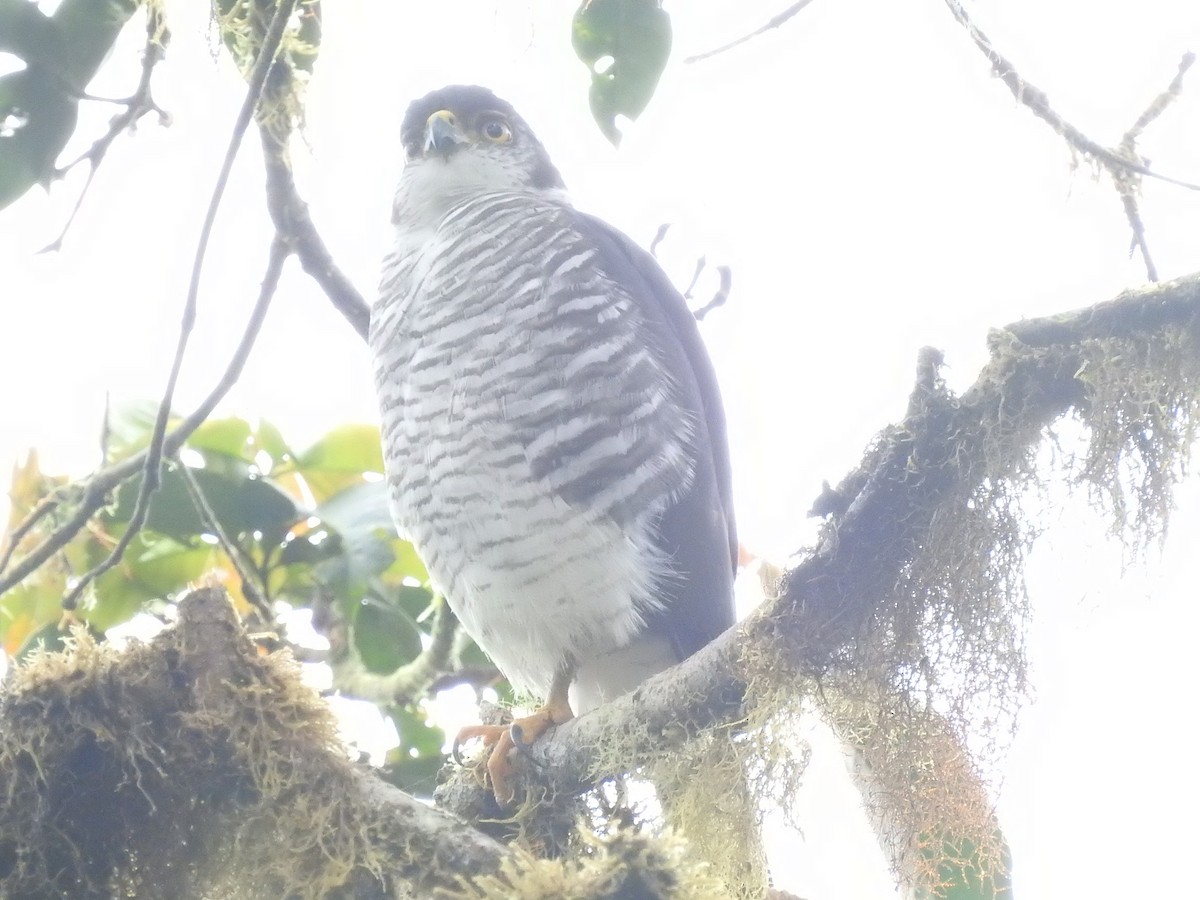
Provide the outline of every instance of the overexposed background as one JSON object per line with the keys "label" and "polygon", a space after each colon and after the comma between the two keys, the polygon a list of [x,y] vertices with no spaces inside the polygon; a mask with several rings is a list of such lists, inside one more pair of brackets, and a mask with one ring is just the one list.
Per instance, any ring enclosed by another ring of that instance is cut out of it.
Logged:
{"label": "overexposed background", "polygon": [[[538,131],[582,207],[613,221],[645,246],[663,221],[675,224],[661,255],[678,282],[686,283],[697,255],[733,267],[733,295],[702,326],[726,395],[742,541],[758,552],[784,559],[816,533],[805,514],[824,479],[840,479],[878,428],[902,416],[919,346],[943,348],[952,386],[966,387],[984,361],[987,327],[1103,301],[1146,278],[1113,189],[1012,98],[939,0],[817,0],[794,20],[738,49],[692,66],[680,61],[753,29],[787,5],[786,0],[673,3],[676,53],[653,102],[616,153],[593,126],[586,104],[587,72],[569,49],[570,2],[541,0],[407,4],[346,0],[326,6],[325,38],[308,98],[307,145],[294,148],[299,185],[336,260],[368,296],[389,237],[387,207],[400,161],[398,125],[408,100],[449,82],[482,82],[513,103]],[[1194,852],[1199,791],[1186,769],[1197,614],[1193,548],[1200,537],[1200,486],[1185,486],[1165,554],[1130,569],[1078,497],[1055,506],[1029,572],[1035,615],[1030,647],[1036,693],[1005,764],[997,806],[1013,850],[1020,900],[1179,896],[1180,863]],[[156,75],[155,97],[175,115],[170,129],[145,124],[111,151],[61,253],[36,255],[57,235],[84,177],[79,169],[48,196],[37,190],[0,214],[0,466],[37,447],[45,470],[84,474],[96,462],[103,403],[159,396],[170,360],[199,227],[244,87],[212,34],[202,4],[168,2],[175,40]],[[1112,144],[1171,79],[1184,50],[1200,50],[1200,5],[1188,0],[1011,0],[970,5],[981,26],[1066,117],[1099,141]],[[292,263],[243,379],[218,413],[269,417],[297,445],[349,420],[375,419],[366,347]],[[269,236],[257,140],[251,135],[239,161],[208,256],[198,318],[177,400],[186,411],[210,390],[239,336],[262,273]],[[891,884],[834,747],[818,736],[805,791],[806,832],[772,837],[783,885],[815,900],[890,897]],[[1142,209],[1154,258],[1164,279],[1200,269],[1200,195],[1148,180]],[[1149,129],[1140,147],[1161,172],[1200,181],[1200,84],[1188,84],[1180,101]],[[136,25],[90,90],[123,97],[136,81],[140,28]],[[113,110],[97,103],[84,110],[98,133]]]}

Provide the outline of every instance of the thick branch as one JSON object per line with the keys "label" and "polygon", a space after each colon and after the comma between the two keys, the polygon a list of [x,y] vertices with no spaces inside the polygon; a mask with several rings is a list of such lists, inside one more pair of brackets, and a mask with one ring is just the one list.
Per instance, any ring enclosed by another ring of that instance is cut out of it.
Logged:
{"label": "thick branch", "polygon": [[[1086,400],[1085,385],[1077,378],[1082,362],[1079,342],[1100,337],[1145,335],[1168,327],[1200,331],[1200,275],[1129,292],[1091,308],[1053,317],[1017,322],[993,334],[991,360],[960,399],[936,390],[929,375],[937,360],[924,352],[908,415],[901,425],[889,427],[861,465],[833,492],[842,499],[818,546],[786,576],[781,597],[687,660],[599,710],[565,724],[534,745],[517,765],[526,788],[573,794],[590,784],[599,747],[631,747],[630,768],[653,755],[669,752],[699,728],[736,721],[744,714],[742,651],[767,641],[783,648],[799,675],[817,675],[837,668],[840,653],[861,633],[880,602],[887,597],[927,536],[940,504],[1001,473],[989,472],[980,452],[985,436],[1002,427],[1030,448],[1040,439],[1043,427]],[[466,771],[439,787],[436,799],[451,811],[474,819],[496,814],[493,797]],[[630,734],[644,737],[631,744]]]}
{"label": "thick branch", "polygon": [[[68,653],[44,656],[15,671],[0,692],[0,787],[11,801],[0,810],[0,827],[13,859],[0,877],[13,896],[125,896],[124,884],[153,884],[164,897],[226,896],[223,884],[253,885],[265,896],[392,897],[401,885],[420,897],[461,896],[463,877],[495,873],[511,852],[465,823],[416,800],[346,759],[330,710],[300,679],[298,668],[285,654],[260,655],[245,633],[223,589],[203,587],[180,600],[177,623],[145,645],[136,643],[119,652],[81,637]],[[65,790],[64,800],[47,802],[46,794]]]}

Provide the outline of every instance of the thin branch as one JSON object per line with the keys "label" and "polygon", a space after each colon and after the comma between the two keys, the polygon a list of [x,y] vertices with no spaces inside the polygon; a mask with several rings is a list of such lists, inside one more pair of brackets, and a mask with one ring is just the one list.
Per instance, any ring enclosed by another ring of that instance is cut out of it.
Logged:
{"label": "thin branch", "polygon": [[277,230],[300,259],[303,268],[318,284],[335,307],[346,319],[363,340],[367,340],[369,333],[370,309],[366,301],[336,264],[312,222],[307,205],[299,195],[287,157],[286,144],[266,127],[260,127],[267,177],[267,191],[268,209]]}
{"label": "thin branch", "polygon": [[730,267],[725,265],[715,267],[720,279],[718,288],[710,300],[698,309],[694,310],[693,315],[698,321],[702,321],[710,311],[725,304],[730,294],[732,277]]}
{"label": "thin branch", "polygon": [[1178,99],[1182,92],[1184,77],[1196,60],[1196,54],[1187,51],[1182,57],[1178,65],[1176,74],[1170,83],[1167,89],[1154,98],[1143,113],[1139,117],[1131,128],[1126,132],[1123,143],[1127,142],[1132,145],[1141,135],[1145,128],[1159,117],[1171,103]]}
{"label": "thin branch", "polygon": [[[148,449],[93,474],[83,489],[83,495],[74,513],[66,523],[58,528],[19,561],[7,575],[0,579],[0,595],[17,584],[43,564],[55,553],[65,546],[87,523],[98,510],[109,502],[111,492],[120,484],[144,469],[149,456]],[[237,381],[256,340],[278,285],[288,250],[283,242],[276,240],[273,244],[258,298],[244,329],[242,337],[218,383],[202,403],[179,424],[162,442],[162,452],[168,456],[176,453],[192,433],[202,424]]]}
{"label": "thin branch", "polygon": [[152,99],[151,82],[154,67],[164,58],[167,35],[158,12],[151,5],[147,9],[147,39],[143,54],[141,75],[134,93],[126,99],[106,100],[85,95],[83,99],[122,104],[127,108],[112,119],[107,132],[93,143],[91,147],[74,160],[54,172],[54,178],[61,178],[70,170],[86,160],[90,165],[85,182],[67,219],[57,238],[39,252],[43,253],[59,251],[91,187],[97,171],[111,146],[122,133],[133,128],[142,117],[151,112],[158,112],[160,124],[170,124],[170,115]]}
{"label": "thin branch", "polygon": [[996,49],[988,36],[977,27],[959,0],[945,0],[946,5],[990,63],[993,71],[1009,89],[1015,99],[1048,124],[1075,150],[1097,161],[1111,172],[1125,171],[1152,178],[1194,191],[1200,191],[1200,185],[1159,174],[1135,159],[1129,159],[1120,153],[1098,143],[1068,122],[1052,108],[1046,93],[1022,77],[1011,62]]}
{"label": "thin branch", "polygon": [[9,542],[0,555],[0,574],[6,569],[16,549],[21,541],[39,521],[54,510],[59,504],[59,500],[53,496],[49,496],[42,499],[30,512],[23,521],[14,528],[10,536]]}
{"label": "thin branch", "polygon": [[741,45],[766,32],[777,28],[784,24],[800,12],[812,2],[812,0],[801,0],[774,16],[766,23],[754,31],[715,49],[685,58],[683,63],[692,64],[716,56]]}
{"label": "thin branch", "polygon": [[662,223],[658,228],[649,246],[649,253],[657,259],[657,248],[665,238],[668,232],[671,227],[671,223]]}
{"label": "thin branch", "polygon": [[246,96],[238,115],[206,213],[196,251],[175,353],[152,433],[144,469],[145,473],[127,529],[109,556],[83,575],[63,600],[64,610],[74,609],[82,593],[92,581],[117,564],[145,521],[151,496],[160,485],[164,438],[183,359],[196,316],[200,279],[207,250],[216,218],[239,148],[257,107],[296,0],[279,0],[250,77]]}
{"label": "thin branch", "polygon": [[[1136,149],[1136,142],[1146,127],[1159,117],[1182,92],[1184,76],[1195,61],[1195,54],[1188,52],[1181,58],[1176,74],[1165,91],[1156,96],[1125,134],[1120,145],[1121,153],[1131,159],[1141,159]],[[1114,173],[1114,182],[1121,197],[1124,210],[1132,232],[1131,253],[1135,248],[1139,250],[1146,267],[1148,279],[1152,282],[1158,281],[1158,273],[1151,257],[1139,208],[1138,195],[1141,184],[1141,176],[1129,174],[1118,175]]]}
{"label": "thin branch", "polygon": [[214,535],[240,578],[242,594],[256,610],[264,623],[271,623],[273,619],[272,608],[250,572],[253,568],[253,561],[246,558],[245,552],[225,531],[190,467],[179,461],[178,468],[188,493],[204,527]]}

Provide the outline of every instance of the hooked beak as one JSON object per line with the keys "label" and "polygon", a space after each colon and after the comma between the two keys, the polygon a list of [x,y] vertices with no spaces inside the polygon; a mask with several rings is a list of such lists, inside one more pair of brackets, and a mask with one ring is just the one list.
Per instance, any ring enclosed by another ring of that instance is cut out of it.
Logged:
{"label": "hooked beak", "polygon": [[458,126],[454,115],[448,110],[439,110],[431,115],[427,120],[425,130],[424,152],[427,156],[432,151],[446,158],[461,145],[466,143],[467,139]]}

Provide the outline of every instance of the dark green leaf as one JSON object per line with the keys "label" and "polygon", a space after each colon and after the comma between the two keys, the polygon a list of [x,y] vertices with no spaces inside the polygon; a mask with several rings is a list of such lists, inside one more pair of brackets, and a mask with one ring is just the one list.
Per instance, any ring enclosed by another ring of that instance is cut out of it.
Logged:
{"label": "dark green leaf", "polygon": [[396,726],[400,740],[399,746],[389,752],[382,774],[385,779],[410,793],[420,796],[431,796],[436,783],[436,776],[445,761],[442,750],[447,738],[441,729],[427,724],[420,713],[409,708],[395,707],[388,711]]}
{"label": "dark green leaf", "polygon": [[62,0],[52,17],[43,16],[32,3],[18,3],[8,0],[0,5],[0,47],[21,57],[27,68],[0,77],[0,209],[15,200],[35,184],[47,184],[55,171],[55,162],[75,129],[79,98],[111,50],[121,29],[139,5],[135,0]]}
{"label": "dark green leaf", "polygon": [[[282,540],[287,531],[302,515],[293,499],[265,479],[251,476],[248,465],[240,463],[240,473],[218,472],[201,469],[190,470],[222,528],[231,539],[257,532],[262,533],[264,542]],[[164,472],[162,486],[152,496],[146,526],[186,544],[207,530],[194,504],[182,476],[176,468],[168,467]],[[127,522],[133,510],[141,480],[140,476],[125,483],[118,489],[116,506],[112,514],[115,521]]]}
{"label": "dark green leaf", "polygon": [[634,120],[643,112],[653,95],[670,54],[672,39],[670,18],[657,0],[585,0],[575,14],[572,29],[572,43],[578,57],[587,65],[592,76],[589,100],[594,119],[607,138],[616,145],[622,137],[616,123],[617,116],[622,115]]}
{"label": "dark green leaf", "polygon": [[0,77],[0,208],[5,207],[20,197],[36,184],[48,184],[54,172],[55,162],[74,130],[77,117],[78,103],[51,74],[37,68],[32,67]]}
{"label": "dark green leaf", "polygon": [[43,626],[31,635],[16,654],[17,661],[22,661],[36,650],[41,649],[52,652],[66,650],[65,640],[68,636],[68,632],[59,628],[58,623],[54,622]]}
{"label": "dark green leaf", "polygon": [[393,546],[395,531],[389,511],[385,485],[381,482],[358,482],[317,507],[315,513],[322,523],[336,533],[340,541],[341,554],[320,566],[318,574],[340,594],[356,599],[366,591],[368,584],[394,565],[395,557]]}
{"label": "dark green leaf", "polygon": [[354,645],[363,664],[369,671],[381,674],[389,673],[415,658],[421,650],[421,632],[411,617],[395,606],[369,597],[360,604],[353,623]]}
{"label": "dark green leaf", "polygon": [[404,758],[398,755],[394,762],[389,763],[381,773],[384,779],[409,794],[418,797],[431,797],[436,786],[438,773],[445,763],[444,757],[440,755],[434,756],[423,756]]}
{"label": "dark green leaf", "polygon": [[433,601],[433,593],[425,587],[402,586],[394,591],[387,591],[381,592],[382,596],[387,598],[415,621],[419,621],[421,616],[428,610]]}

